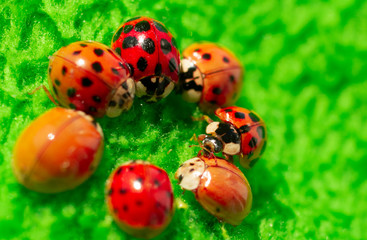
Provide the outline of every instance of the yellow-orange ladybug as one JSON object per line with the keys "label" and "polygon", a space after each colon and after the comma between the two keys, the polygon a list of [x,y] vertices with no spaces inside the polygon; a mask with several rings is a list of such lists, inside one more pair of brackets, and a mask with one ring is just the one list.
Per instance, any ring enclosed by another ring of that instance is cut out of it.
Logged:
{"label": "yellow-orange ladybug", "polygon": [[103,150],[103,134],[99,125],[93,121],[92,117],[78,111],[56,107],[50,110],[39,117],[28,126],[19,137],[14,148],[12,165],[14,173],[18,181],[26,187],[37,192],[50,193],[55,193],[64,191],[75,188],[89,178],[99,164]]}
{"label": "yellow-orange ladybug", "polygon": [[196,43],[191,45],[183,51],[183,58],[181,62],[181,67],[179,83],[179,92],[181,92],[184,99],[189,102],[197,103],[202,111],[211,113],[219,107],[223,107],[231,105],[238,99],[242,86],[244,70],[239,60],[227,49],[221,47],[213,43]]}
{"label": "yellow-orange ladybug", "polygon": [[196,198],[203,208],[220,220],[228,223],[232,225],[239,225],[242,221],[250,212],[252,204],[252,194],[250,186],[246,178],[238,168],[224,159],[216,157],[213,155],[209,156],[200,155],[183,163],[179,168],[175,174],[175,178],[178,179],[180,185],[183,189],[192,191],[195,195]]}

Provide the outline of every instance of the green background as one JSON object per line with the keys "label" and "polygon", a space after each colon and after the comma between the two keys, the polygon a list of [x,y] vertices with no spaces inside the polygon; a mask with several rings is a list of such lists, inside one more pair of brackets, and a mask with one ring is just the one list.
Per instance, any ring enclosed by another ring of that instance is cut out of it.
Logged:
{"label": "green background", "polygon": [[[55,2],[30,0],[26,1],[9,1],[0,4],[0,105],[0,239],[129,239],[113,222],[104,204],[104,182],[116,165],[131,159],[144,159],[166,169],[171,179],[178,204],[173,221],[160,239],[366,239],[367,211],[367,143],[367,62],[367,2],[361,0],[307,1],[282,0],[244,1],[209,0],[205,1],[183,0],[176,1],[148,0],[122,1],[92,0]],[[231,49],[246,67],[245,82],[237,105],[255,110],[267,123],[269,135],[268,147],[264,156],[253,169],[244,171],[252,187],[254,198],[252,211],[239,227],[222,224],[202,209],[189,191],[184,194],[172,177],[179,164],[195,155],[200,148],[188,146],[196,143],[189,140],[194,134],[204,133],[206,123],[192,121],[190,116],[201,116],[195,105],[184,103],[179,95],[172,94],[158,104],[147,104],[137,98],[131,110],[118,118],[99,120],[105,134],[106,146],[102,161],[97,171],[86,183],[72,191],[53,195],[40,194],[27,190],[17,183],[11,171],[12,150],[18,135],[33,119],[54,106],[42,90],[32,95],[27,94],[41,84],[47,84],[48,57],[61,47],[77,40],[94,40],[109,45],[114,32],[123,21],[138,15],[149,16],[161,21],[168,27],[176,38],[181,51],[191,43],[202,40],[213,41]]]}

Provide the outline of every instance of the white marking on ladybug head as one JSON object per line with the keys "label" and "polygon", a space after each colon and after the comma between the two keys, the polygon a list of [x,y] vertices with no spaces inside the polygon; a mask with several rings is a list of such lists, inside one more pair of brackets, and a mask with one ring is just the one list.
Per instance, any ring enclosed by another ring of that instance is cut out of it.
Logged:
{"label": "white marking on ladybug head", "polygon": [[141,97],[145,95],[146,95],[147,88],[139,81],[135,83],[136,89],[136,96]]}
{"label": "white marking on ladybug head", "polygon": [[219,122],[214,122],[210,123],[209,125],[207,125],[206,129],[206,133],[209,134],[214,134],[216,130],[217,130],[219,126]]}
{"label": "white marking on ladybug head", "polygon": [[196,157],[189,160],[188,160],[181,165],[175,174],[175,178],[179,180],[179,184],[183,189],[188,190],[194,190],[198,188],[200,181],[201,177],[205,170],[205,163],[200,158]]}
{"label": "white marking on ladybug head", "polygon": [[180,87],[179,87],[182,91],[182,96],[185,101],[193,103],[196,103],[200,101],[202,95],[203,85],[203,77],[200,71],[196,66],[194,62],[185,58],[181,60],[180,69]]}
{"label": "white marking on ladybug head", "polygon": [[235,155],[239,153],[241,147],[239,143],[234,143],[230,142],[232,143],[225,143],[223,150],[223,153],[230,155]]}

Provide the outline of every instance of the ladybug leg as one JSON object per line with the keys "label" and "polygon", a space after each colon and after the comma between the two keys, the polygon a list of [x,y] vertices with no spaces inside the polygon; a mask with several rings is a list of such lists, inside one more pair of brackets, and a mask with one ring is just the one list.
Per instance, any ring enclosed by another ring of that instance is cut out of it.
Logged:
{"label": "ladybug leg", "polygon": [[224,154],[225,159],[229,162],[232,163],[233,163],[233,155],[230,155]]}
{"label": "ladybug leg", "polygon": [[56,106],[60,106],[60,104],[55,101],[55,100],[48,89],[44,86],[46,85],[41,84],[43,85],[40,85],[40,86],[36,88],[32,91],[27,94],[32,95],[34,94],[42,88],[45,92],[47,96]]}
{"label": "ladybug leg", "polygon": [[201,117],[196,117],[198,118],[191,116],[193,117],[191,117],[193,121],[204,121],[204,120],[208,123],[214,122],[213,121],[210,117],[206,115],[202,115]]}

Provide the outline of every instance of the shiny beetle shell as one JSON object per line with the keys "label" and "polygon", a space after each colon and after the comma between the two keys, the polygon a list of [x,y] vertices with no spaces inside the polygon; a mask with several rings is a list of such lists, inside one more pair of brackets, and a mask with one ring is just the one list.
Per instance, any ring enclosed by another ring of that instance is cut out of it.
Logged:
{"label": "shiny beetle shell", "polygon": [[110,176],[107,182],[106,189],[107,193],[106,198],[108,208],[113,217],[120,228],[129,234],[141,238],[153,238],[162,232],[170,222],[173,214],[173,196],[171,184],[167,174],[164,170],[144,161],[139,160],[126,163],[118,167]]}
{"label": "shiny beetle shell", "polygon": [[209,113],[211,113],[219,107],[224,107],[234,104],[237,99],[242,88],[244,69],[239,61],[232,52],[225,48],[219,46],[213,43],[195,43],[186,48],[183,53],[183,58],[181,62],[181,67],[179,85],[179,92],[181,92],[184,99],[189,102],[197,103],[202,111]]}
{"label": "shiny beetle shell", "polygon": [[14,148],[13,159],[12,164],[14,173],[18,181],[26,187],[32,190],[45,193],[55,193],[75,188],[89,178],[96,169],[100,161],[103,150],[103,134],[99,125],[95,123],[91,117],[86,115],[82,112],[69,109],[59,108],[53,108],[39,117],[28,126],[19,137]]}
{"label": "shiny beetle shell", "polygon": [[175,178],[178,179],[180,186],[185,190],[189,190],[194,193],[196,198],[203,208],[220,220],[231,224],[232,225],[239,225],[242,221],[250,212],[252,204],[252,194],[250,186],[246,178],[238,168],[224,159],[212,156],[213,157],[198,156],[183,163],[179,168],[175,174]]}
{"label": "shiny beetle shell", "polygon": [[82,111],[95,117],[101,117],[105,115],[111,117],[115,117],[121,114],[121,112],[128,110],[132,105],[135,92],[135,87],[133,81],[130,77],[130,71],[127,63],[110,48],[100,43],[91,41],[80,41],[71,44],[58,50],[54,55],[50,57],[49,70],[49,85],[55,97],[60,104],[62,106]]}
{"label": "shiny beetle shell", "polygon": [[252,167],[261,157],[265,151],[267,139],[267,131],[265,123],[259,116],[258,114],[253,111],[244,108],[232,106],[233,107],[221,108],[216,110],[215,113],[223,122],[228,123],[234,126],[240,134],[240,152],[238,153],[240,157],[240,164],[245,167],[248,168]]}
{"label": "shiny beetle shell", "polygon": [[149,17],[136,17],[129,20],[119,27],[115,33],[112,40],[112,48],[122,56],[127,61],[129,65],[136,84],[136,95],[143,98],[148,102],[155,102],[165,97],[173,90],[174,86],[178,81],[179,68],[180,62],[179,52],[177,48],[175,39],[172,35],[162,23]]}

